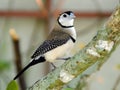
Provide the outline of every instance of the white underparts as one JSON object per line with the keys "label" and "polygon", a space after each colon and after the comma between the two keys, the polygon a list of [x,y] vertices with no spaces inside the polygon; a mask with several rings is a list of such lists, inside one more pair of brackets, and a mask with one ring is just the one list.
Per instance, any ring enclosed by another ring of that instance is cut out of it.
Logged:
{"label": "white underparts", "polygon": [[60,58],[64,56],[67,52],[71,50],[74,44],[72,40],[70,39],[69,41],[62,45],[57,47],[57,48],[54,49],[49,51],[48,52],[44,54],[46,61],[50,62],[54,62],[57,58]]}

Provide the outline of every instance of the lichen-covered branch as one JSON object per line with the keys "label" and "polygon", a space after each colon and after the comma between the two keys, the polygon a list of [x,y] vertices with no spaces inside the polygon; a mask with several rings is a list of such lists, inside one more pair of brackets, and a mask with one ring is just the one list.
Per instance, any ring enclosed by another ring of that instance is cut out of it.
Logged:
{"label": "lichen-covered branch", "polygon": [[118,44],[119,46],[120,40],[120,8],[119,6],[109,19],[107,23],[99,30],[97,34],[87,46],[76,54],[76,55],[69,60],[67,61],[62,65],[53,71],[51,72],[46,76],[39,80],[32,86],[27,90],[61,90],[62,87],[69,82],[75,78],[82,73],[91,66],[97,62],[101,62],[101,65],[105,62],[110,55],[115,49]]}

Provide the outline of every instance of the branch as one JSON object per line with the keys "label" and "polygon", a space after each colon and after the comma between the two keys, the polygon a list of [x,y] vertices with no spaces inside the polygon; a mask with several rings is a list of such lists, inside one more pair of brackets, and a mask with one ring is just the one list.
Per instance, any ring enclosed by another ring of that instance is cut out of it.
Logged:
{"label": "branch", "polygon": [[[14,48],[15,60],[14,60],[16,67],[16,69],[17,73],[22,70],[22,66],[21,57],[19,45],[19,38],[14,29],[10,29],[10,33],[12,40]],[[26,86],[25,80],[23,74],[19,79],[19,83],[22,90],[25,90]]]}
{"label": "branch", "polygon": [[42,12],[45,16],[48,15],[48,10],[47,10],[43,1],[44,0],[36,0],[37,5],[41,8]]}
{"label": "branch", "polygon": [[118,7],[106,24],[99,30],[97,34],[87,46],[76,54],[76,55],[69,60],[67,61],[62,65],[53,71],[48,74],[48,75],[43,78],[39,80],[32,86],[27,90],[61,90],[62,87],[75,78],[81,74],[87,69],[91,66],[95,64],[96,62],[100,62],[101,64],[102,65],[109,57],[114,50],[115,50],[116,46],[118,46],[120,42],[120,7]]}
{"label": "branch", "polygon": [[119,75],[114,85],[112,90],[117,90],[117,88],[120,82],[120,75]]}

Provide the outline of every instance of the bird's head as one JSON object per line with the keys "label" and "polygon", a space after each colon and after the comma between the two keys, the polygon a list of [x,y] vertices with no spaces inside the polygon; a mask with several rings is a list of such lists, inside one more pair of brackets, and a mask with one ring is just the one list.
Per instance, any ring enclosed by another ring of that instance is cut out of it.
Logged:
{"label": "bird's head", "polygon": [[73,25],[75,16],[73,12],[71,11],[68,11],[64,12],[61,14],[60,15],[58,18],[58,23],[63,27],[72,27]]}

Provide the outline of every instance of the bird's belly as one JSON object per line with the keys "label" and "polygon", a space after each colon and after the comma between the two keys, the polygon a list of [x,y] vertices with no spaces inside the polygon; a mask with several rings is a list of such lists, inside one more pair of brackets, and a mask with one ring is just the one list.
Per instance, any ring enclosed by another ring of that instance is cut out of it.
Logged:
{"label": "bird's belly", "polygon": [[45,57],[46,61],[50,62],[54,62],[57,58],[59,58],[63,56],[70,50],[71,50],[74,44],[72,41],[73,40],[69,40],[66,44],[59,46],[56,48],[47,52],[45,55]]}

